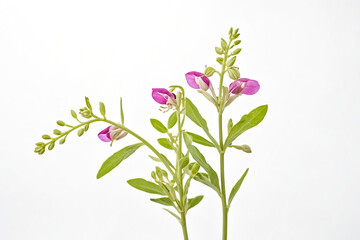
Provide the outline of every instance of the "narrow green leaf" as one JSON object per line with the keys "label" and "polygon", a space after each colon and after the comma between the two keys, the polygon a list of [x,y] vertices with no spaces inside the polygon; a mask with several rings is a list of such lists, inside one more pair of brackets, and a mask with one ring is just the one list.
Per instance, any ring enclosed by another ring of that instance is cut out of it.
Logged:
{"label": "narrow green leaf", "polygon": [[204,196],[203,195],[199,195],[201,196],[198,196],[194,198],[188,199],[187,207],[187,211],[194,207],[198,204],[200,203]]}
{"label": "narrow green leaf", "polygon": [[162,195],[166,195],[161,188],[161,187],[154,183],[141,178],[137,178],[135,179],[127,180],[128,184],[137,189],[148,193]]}
{"label": "narrow green leaf", "polygon": [[99,105],[99,110],[102,116],[105,118],[106,111],[104,103],[100,102]]}
{"label": "narrow green leaf", "polygon": [[210,165],[206,162],[205,158],[202,154],[195,146],[191,145],[187,145],[187,147],[190,153],[193,158],[209,175],[210,181],[218,190],[220,189],[219,185],[219,181],[217,173],[216,173]]}
{"label": "narrow green leaf", "polygon": [[158,131],[162,133],[166,133],[167,131],[167,129],[159,120],[155,119],[150,119],[152,126]]}
{"label": "narrow green leaf", "polygon": [[233,141],[244,132],[249,129],[256,126],[257,125],[263,120],[266,114],[268,109],[268,105],[263,105],[258,107],[253,110],[248,114],[244,115],[239,122],[234,125],[226,139],[225,143],[225,147],[226,147],[230,146]]}
{"label": "narrow green leaf", "polygon": [[172,150],[174,149],[171,144],[169,139],[165,138],[160,138],[157,140],[159,144],[165,148]]}
{"label": "narrow green leaf", "polygon": [[194,178],[194,180],[195,180],[213,189],[214,190],[220,195],[220,190],[216,186],[212,184],[209,178],[208,174],[204,173],[197,173]]}
{"label": "narrow green leaf", "polygon": [[186,116],[192,120],[195,124],[204,129],[204,131],[208,132],[208,128],[206,120],[202,117],[195,105],[192,103],[190,99],[186,98]]}
{"label": "narrow green leaf", "polygon": [[162,161],[158,158],[150,155],[148,155],[151,159],[157,162],[161,162]]}
{"label": "narrow green leaf", "polygon": [[170,129],[176,124],[177,120],[177,113],[175,110],[170,116],[168,120],[167,127],[169,129]]}
{"label": "narrow green leaf", "polygon": [[167,206],[174,206],[174,204],[169,198],[165,197],[164,198],[150,199],[152,201],[156,203],[161,204]]}
{"label": "narrow green leaf", "polygon": [[188,132],[186,132],[192,139],[193,142],[206,146],[211,147],[215,147],[214,144],[209,141],[203,137],[194,133]]}
{"label": "narrow green leaf", "polygon": [[124,160],[133,154],[136,150],[142,146],[143,146],[143,143],[139,143],[131,145],[130,145],[122,149],[115,153],[106,160],[102,165],[97,175],[97,179],[101,178],[102,177],[108,173],[121,163]]}
{"label": "narrow green leaf", "polygon": [[179,216],[171,211],[165,208],[162,208],[173,216],[179,221],[181,221]]}
{"label": "narrow green leaf", "polygon": [[162,157],[165,162],[167,162],[167,163],[171,168],[175,169],[175,167],[173,165],[164,154],[161,154]]}
{"label": "narrow green leaf", "polygon": [[238,181],[234,186],[232,189],[231,194],[230,192],[228,203],[228,207],[230,207],[232,201],[236,194],[240,188],[244,179],[246,176],[248,172],[249,168],[248,168],[241,177]]}
{"label": "narrow green leaf", "polygon": [[79,137],[83,135],[85,131],[83,128],[80,128],[77,133]]}
{"label": "narrow green leaf", "polygon": [[120,107],[121,119],[121,123],[124,124],[124,114],[123,109],[122,98],[120,98]]}

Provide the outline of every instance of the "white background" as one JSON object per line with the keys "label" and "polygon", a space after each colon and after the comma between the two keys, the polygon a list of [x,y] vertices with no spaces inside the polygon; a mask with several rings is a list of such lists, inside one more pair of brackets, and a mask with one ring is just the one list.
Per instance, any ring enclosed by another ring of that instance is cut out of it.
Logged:
{"label": "white background", "polygon": [[[129,136],[110,147],[97,139],[97,133],[107,125],[94,123],[83,137],[70,136],[65,144],[41,156],[33,153],[34,143],[40,141],[42,134],[51,133],[59,119],[71,122],[70,109],[77,110],[84,105],[83,96],[89,96],[95,106],[101,101],[105,103],[110,117],[118,121],[120,95],[124,100],[126,124],[156,144],[156,137],[161,137],[151,126],[148,119],[154,117],[165,121],[168,115],[161,113],[150,95],[152,87],[166,87],[172,84],[182,84],[207,120],[216,135],[216,111],[194,90],[187,86],[184,75],[188,70],[203,71],[205,65],[218,67],[214,47],[218,45],[220,37],[227,37],[229,26],[240,27],[242,51],[238,63],[242,76],[258,80],[262,87],[255,96],[243,96],[230,106],[225,115],[226,120],[230,115],[236,120],[258,105],[269,104],[268,115],[260,125],[244,134],[237,140],[238,144],[249,144],[253,150],[252,155],[230,150],[226,156],[227,185],[228,191],[248,166],[250,171],[230,210],[229,240],[301,240],[306,239],[355,240],[360,238],[360,156],[358,151],[360,142],[359,84],[360,66],[360,1],[339,1],[311,0],[297,1],[276,0],[230,1],[98,1],[0,0],[0,101],[1,107],[0,130],[0,239],[9,240],[20,239],[53,240],[84,239],[88,240],[135,239],[181,239],[181,229],[175,220],[158,205],[149,201],[150,195],[131,188],[125,181],[137,177],[150,178],[150,173],[156,164],[146,157],[150,152],[144,147],[102,179],[96,181],[96,174],[103,161],[119,148],[137,141]],[[221,203],[213,191],[195,182],[189,195],[206,194],[203,202],[188,213],[189,236],[194,240],[221,239]],[[218,169],[216,153],[203,147],[209,163]],[[197,127],[189,124],[191,131],[202,133]],[[217,86],[219,80],[215,77],[211,81]]]}

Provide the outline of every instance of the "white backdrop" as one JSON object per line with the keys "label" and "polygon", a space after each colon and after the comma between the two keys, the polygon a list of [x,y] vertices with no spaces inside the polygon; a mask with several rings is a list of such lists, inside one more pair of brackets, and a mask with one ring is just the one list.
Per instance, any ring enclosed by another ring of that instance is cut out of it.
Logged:
{"label": "white backdrop", "polygon": [[[359,81],[360,69],[360,1],[339,1],[312,0],[296,1],[277,0],[229,1],[152,1],[10,0],[0,0],[0,101],[1,107],[0,130],[0,239],[70,240],[75,239],[98,240],[181,239],[181,230],[176,221],[158,205],[149,201],[149,195],[131,188],[125,180],[141,176],[150,179],[150,173],[155,164],[147,158],[149,151],[143,148],[102,179],[96,181],[96,174],[103,161],[118,149],[137,140],[129,136],[112,147],[98,140],[96,134],[107,125],[94,123],[83,137],[70,136],[65,144],[41,156],[33,153],[34,143],[40,140],[41,135],[53,131],[57,120],[71,121],[70,111],[84,106],[83,96],[88,96],[96,106],[98,101],[105,102],[110,117],[117,119],[119,115],[119,96],[123,97],[127,125],[155,143],[158,136],[148,120],[151,116],[165,121],[168,115],[160,113],[150,94],[152,87],[166,87],[172,84],[182,84],[202,113],[213,120],[208,123],[216,129],[216,113],[196,92],[187,86],[184,75],[188,70],[203,71],[205,65],[216,66],[214,47],[218,45],[220,37],[227,37],[229,26],[240,27],[242,52],[238,62],[242,76],[257,79],[261,85],[259,94],[242,97],[227,110],[225,120],[231,115],[237,119],[258,105],[269,104],[268,114],[262,123],[242,136],[237,142],[249,144],[253,150],[252,154],[228,151],[226,163],[228,190],[246,168],[250,166],[250,171],[230,211],[229,240],[301,240],[306,239],[355,240],[360,238],[360,173]],[[215,194],[202,185],[194,182],[191,194],[199,193],[206,194],[203,202],[188,213],[188,223],[191,240],[221,239],[221,203]],[[203,147],[203,151],[209,154],[208,161],[217,166],[217,156]],[[211,78],[216,86],[219,79]],[[202,133],[195,126],[193,132]]]}

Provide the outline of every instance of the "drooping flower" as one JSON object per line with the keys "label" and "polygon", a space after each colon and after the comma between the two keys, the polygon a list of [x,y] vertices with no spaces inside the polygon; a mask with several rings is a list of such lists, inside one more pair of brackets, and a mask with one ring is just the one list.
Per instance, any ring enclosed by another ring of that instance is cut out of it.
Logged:
{"label": "drooping flower", "polygon": [[154,100],[158,103],[167,106],[161,106],[160,109],[161,110],[165,112],[171,109],[175,106],[176,106],[176,95],[164,88],[153,88],[152,91],[152,96]]}
{"label": "drooping flower", "polygon": [[258,91],[260,87],[259,83],[255,80],[253,80],[246,78],[240,78],[240,79],[231,83],[229,87],[229,93],[235,94],[239,94],[252,95],[258,92]]}
{"label": "drooping flower", "polygon": [[185,77],[187,81],[190,86],[191,87],[195,89],[200,89],[204,91],[206,91],[211,87],[211,83],[209,79],[202,73],[194,71],[192,71],[185,74]]}
{"label": "drooping flower", "polygon": [[124,137],[129,133],[115,126],[111,125],[112,126],[109,126],[103,130],[98,134],[99,139],[104,142],[111,142],[110,146],[114,142],[112,141],[119,140]]}

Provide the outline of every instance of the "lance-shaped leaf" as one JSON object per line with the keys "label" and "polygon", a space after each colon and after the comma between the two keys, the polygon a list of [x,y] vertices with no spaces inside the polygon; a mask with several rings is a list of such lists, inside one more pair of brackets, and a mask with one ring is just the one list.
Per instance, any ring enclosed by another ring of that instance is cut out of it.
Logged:
{"label": "lance-shaped leaf", "polygon": [[169,198],[165,197],[164,198],[150,199],[150,200],[159,204],[161,204],[167,206],[174,206],[174,204]]}
{"label": "lance-shaped leaf", "polygon": [[159,120],[155,119],[150,119],[152,126],[158,131],[162,133],[166,133],[167,131],[167,129]]}
{"label": "lance-shaped leaf", "polygon": [[214,170],[206,161],[204,156],[202,154],[195,146],[191,145],[191,142],[189,142],[189,138],[192,138],[186,133],[184,133],[184,140],[187,147],[191,155],[196,162],[209,174],[209,178],[212,185],[214,185],[218,192],[219,188],[219,181],[217,173]]}
{"label": "lance-shaped leaf", "polygon": [[99,171],[98,170],[97,179],[98,179],[102,177],[108,173],[121,163],[124,160],[134,153],[137,149],[144,145],[143,143],[139,143],[131,145],[130,145],[122,149],[115,153],[106,160],[102,165]]}
{"label": "lance-shaped leaf", "polygon": [[200,127],[204,129],[205,132],[208,132],[208,128],[206,120],[202,117],[200,113],[196,107],[191,101],[190,99],[186,98],[186,116],[189,118],[196,124]]}
{"label": "lance-shaped leaf", "polygon": [[201,196],[198,196],[194,198],[188,199],[187,207],[187,211],[194,207],[198,204],[200,203],[204,196],[203,195],[199,195]]}
{"label": "lance-shaped leaf", "polygon": [[137,179],[132,179],[127,181],[129,185],[139,190],[149,193],[161,195],[166,195],[161,188],[161,187],[154,183],[141,178],[135,178]]}
{"label": "lance-shaped leaf", "polygon": [[249,168],[248,168],[241,177],[238,181],[234,186],[229,196],[228,203],[228,207],[230,207],[232,201],[236,194],[240,188],[244,179],[246,176],[248,172]]}
{"label": "lance-shaped leaf", "polygon": [[192,139],[193,142],[206,146],[211,147],[215,147],[214,144],[209,141],[203,137],[194,133],[190,132],[186,132]]}
{"label": "lance-shaped leaf", "polygon": [[173,216],[180,222],[181,220],[179,216],[173,212],[165,208],[162,208]]}
{"label": "lance-shaped leaf", "polygon": [[197,173],[194,178],[194,180],[195,180],[213,189],[214,190],[220,195],[220,194],[219,187],[218,189],[215,185],[214,186],[211,182],[209,178],[208,174],[204,173]]}
{"label": "lance-shaped leaf", "polygon": [[177,120],[177,113],[175,110],[170,116],[168,120],[167,127],[169,129],[170,129],[176,124]]}
{"label": "lance-shaped leaf", "polygon": [[244,132],[249,129],[256,126],[257,125],[263,120],[267,112],[268,106],[269,105],[262,105],[253,110],[248,114],[244,115],[239,122],[234,125],[231,129],[229,134],[226,139],[225,143],[225,147],[226,147],[230,146],[233,141]]}
{"label": "lance-shaped leaf", "polygon": [[173,148],[173,147],[170,141],[168,140],[170,139],[164,138],[161,138],[157,139],[158,143],[162,146],[168,149],[172,150]]}

